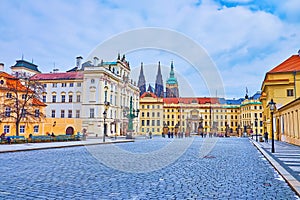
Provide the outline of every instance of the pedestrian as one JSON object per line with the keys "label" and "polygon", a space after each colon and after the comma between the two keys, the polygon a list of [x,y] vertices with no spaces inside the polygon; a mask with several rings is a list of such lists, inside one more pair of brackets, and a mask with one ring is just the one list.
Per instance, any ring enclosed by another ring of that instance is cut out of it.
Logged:
{"label": "pedestrian", "polygon": [[149,134],[149,138],[152,139],[152,132],[150,130]]}
{"label": "pedestrian", "polygon": [[268,142],[268,134],[267,130],[264,134],[264,139],[267,144]]}

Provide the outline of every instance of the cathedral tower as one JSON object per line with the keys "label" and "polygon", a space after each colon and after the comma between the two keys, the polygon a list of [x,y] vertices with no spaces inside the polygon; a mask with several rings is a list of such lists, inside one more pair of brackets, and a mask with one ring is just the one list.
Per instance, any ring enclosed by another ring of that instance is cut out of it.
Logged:
{"label": "cathedral tower", "polygon": [[159,97],[163,98],[164,96],[164,89],[162,76],[161,72],[160,61],[158,64],[158,71],[156,77],[155,88],[155,92],[154,92],[157,97]]}
{"label": "cathedral tower", "polygon": [[145,91],[146,93],[146,83],[144,74],[143,69],[143,63],[141,63],[141,67],[139,76],[138,85],[140,92],[140,97]]}
{"label": "cathedral tower", "polygon": [[173,61],[171,63],[171,67],[170,76],[166,83],[166,97],[179,97],[178,81],[177,80],[175,76],[174,70]]}

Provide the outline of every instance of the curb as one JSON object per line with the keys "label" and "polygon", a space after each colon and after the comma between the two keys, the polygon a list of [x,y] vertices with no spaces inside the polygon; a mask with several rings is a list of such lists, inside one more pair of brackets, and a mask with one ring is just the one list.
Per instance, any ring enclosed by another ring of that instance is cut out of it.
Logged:
{"label": "curb", "polygon": [[134,142],[134,140],[124,140],[120,141],[111,141],[103,143],[104,142],[92,143],[86,143],[88,144],[81,143],[77,144],[73,144],[67,145],[69,144],[57,146],[41,147],[36,147],[25,149],[26,148],[22,149],[4,150],[0,150],[0,153],[9,153],[18,152],[27,151],[42,150],[51,149],[62,148],[77,147],[82,146],[99,145],[113,144],[117,143],[121,143]]}
{"label": "curb", "polygon": [[285,169],[262,148],[260,146],[257,142],[250,140],[252,143],[262,154],[269,162],[275,169],[284,179],[288,184],[295,192],[300,198],[300,182]]}

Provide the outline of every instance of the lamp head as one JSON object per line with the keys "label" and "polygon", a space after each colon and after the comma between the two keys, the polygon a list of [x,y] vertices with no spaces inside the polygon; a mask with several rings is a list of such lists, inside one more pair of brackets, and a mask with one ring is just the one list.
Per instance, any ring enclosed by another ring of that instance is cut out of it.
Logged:
{"label": "lamp head", "polygon": [[276,108],[276,104],[273,100],[272,98],[270,102],[269,101],[269,106],[272,113]]}

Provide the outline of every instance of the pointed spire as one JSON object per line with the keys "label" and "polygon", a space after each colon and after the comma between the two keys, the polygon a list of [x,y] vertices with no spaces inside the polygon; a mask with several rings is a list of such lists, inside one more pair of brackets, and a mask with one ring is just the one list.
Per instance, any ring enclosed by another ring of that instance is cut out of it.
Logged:
{"label": "pointed spire", "polygon": [[141,67],[139,76],[138,85],[138,86],[140,90],[140,97],[145,91],[146,93],[146,83],[144,74],[143,69],[143,62],[141,62]]}
{"label": "pointed spire", "polygon": [[156,77],[155,86],[155,92],[154,92],[157,97],[164,97],[164,89],[162,76],[161,72],[160,61],[158,63],[158,69]]}
{"label": "pointed spire", "polygon": [[153,93],[153,87],[149,84],[147,91]]}

